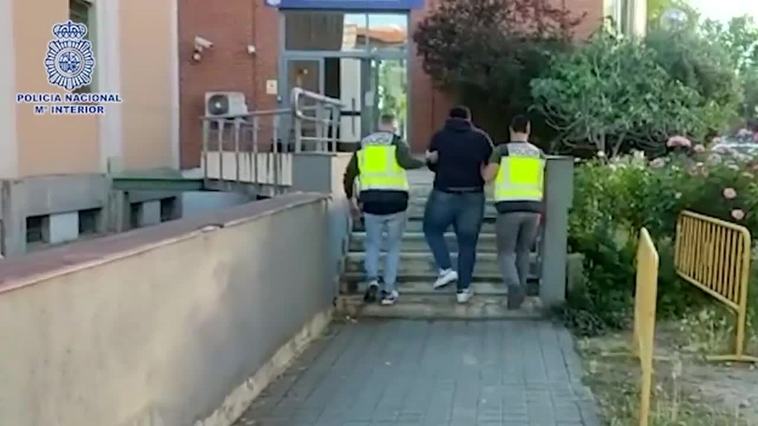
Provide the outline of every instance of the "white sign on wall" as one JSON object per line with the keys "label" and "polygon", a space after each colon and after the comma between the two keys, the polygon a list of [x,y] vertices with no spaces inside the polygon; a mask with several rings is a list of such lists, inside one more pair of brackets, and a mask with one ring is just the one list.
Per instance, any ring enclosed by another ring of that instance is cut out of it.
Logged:
{"label": "white sign on wall", "polygon": [[267,95],[277,95],[278,93],[278,81],[276,80],[267,80],[266,83],[266,91]]}

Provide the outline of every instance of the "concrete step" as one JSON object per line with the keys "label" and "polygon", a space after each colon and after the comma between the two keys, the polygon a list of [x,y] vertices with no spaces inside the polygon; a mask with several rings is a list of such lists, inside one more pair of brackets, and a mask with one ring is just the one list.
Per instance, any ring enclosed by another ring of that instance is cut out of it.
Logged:
{"label": "concrete step", "polygon": [[[433,287],[433,279],[426,281],[410,281],[397,284],[398,291],[403,295],[424,296],[438,296],[442,295],[451,296],[455,295],[456,291],[456,287],[454,283],[436,291]],[[506,297],[508,292],[506,286],[501,282],[478,282],[471,285],[477,295]],[[356,294],[362,294],[367,290],[368,283],[362,281],[357,287]]]}
{"label": "concrete step", "polygon": [[358,319],[364,318],[414,319],[419,320],[501,320],[505,319],[518,320],[540,319],[546,316],[547,312],[543,307],[539,298],[529,297],[520,310],[507,310],[507,297],[500,295],[476,295],[465,305],[458,304],[452,294],[442,294],[434,296],[422,296],[402,294],[398,303],[392,306],[383,306],[377,303],[371,304],[365,304],[361,295],[349,296],[340,296],[337,300],[337,310],[340,315]]}
{"label": "concrete step", "polygon": [[[437,277],[430,274],[426,276],[412,276],[398,277],[397,289],[404,295],[428,296],[453,295],[456,291],[455,283],[438,290],[433,289],[433,284]],[[477,294],[489,296],[507,296],[507,290],[500,275],[496,276],[480,275],[474,277],[472,285]],[[342,283],[342,294],[347,295],[364,294],[368,284],[365,279],[365,274],[361,273],[344,274],[341,279]],[[527,291],[528,296],[539,296],[540,284],[538,277],[534,274],[528,282]]]}
{"label": "concrete step", "polygon": [[[403,237],[403,242],[401,250],[404,252],[420,252],[429,253],[429,247],[422,232],[406,232]],[[496,253],[496,243],[494,234],[481,234],[478,242],[477,249],[478,253]],[[365,232],[356,232],[352,234],[349,247],[351,252],[359,252],[364,250],[364,244],[366,237]],[[447,233],[446,238],[450,251],[457,251],[456,236],[452,233]],[[383,241],[382,249],[386,250],[386,245]]]}
{"label": "concrete step", "polygon": [[[402,277],[436,277],[438,269],[431,254],[422,252],[414,253],[405,252],[401,254],[398,275]],[[500,275],[496,253],[479,253],[477,256],[477,261],[474,272],[474,276],[478,278],[495,278],[489,281],[499,281]],[[345,272],[348,274],[355,274],[364,272],[364,264],[365,254],[360,252],[352,252],[347,255]],[[532,275],[536,277],[538,268],[537,255],[532,253]],[[453,253],[451,257],[452,264],[457,266],[457,253]],[[382,269],[383,260],[385,255],[383,253],[380,260],[380,272]]]}
{"label": "concrete step", "polygon": [[[409,217],[409,219],[406,228],[406,233],[423,232],[423,216],[419,216],[417,217]],[[495,234],[495,223],[493,218],[486,218],[482,226],[481,234]],[[359,223],[355,223],[354,230],[359,233],[362,229]]]}

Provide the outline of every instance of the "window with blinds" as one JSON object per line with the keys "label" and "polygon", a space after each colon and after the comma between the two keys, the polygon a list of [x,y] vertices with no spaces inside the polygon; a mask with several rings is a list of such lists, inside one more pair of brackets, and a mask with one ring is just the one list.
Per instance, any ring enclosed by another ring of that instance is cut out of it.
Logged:
{"label": "window with blinds", "polygon": [[[87,26],[88,30],[86,38],[92,42],[94,51],[95,48],[94,33],[94,21],[93,7],[92,3],[86,0],[69,0],[69,19],[74,22],[83,24]],[[93,76],[92,83],[88,86],[81,87],[73,92],[75,93],[91,93],[95,84],[96,74]]]}

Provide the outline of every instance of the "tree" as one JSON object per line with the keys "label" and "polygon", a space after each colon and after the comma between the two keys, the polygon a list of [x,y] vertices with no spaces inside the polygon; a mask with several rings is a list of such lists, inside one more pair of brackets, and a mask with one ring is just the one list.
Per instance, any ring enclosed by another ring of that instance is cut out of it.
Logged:
{"label": "tree", "polygon": [[495,131],[504,131],[502,124],[513,112],[524,110],[532,104],[529,82],[543,71],[555,50],[566,50],[570,45],[573,30],[579,23],[582,17],[573,16],[566,10],[552,6],[550,0],[443,0],[437,9],[420,23],[414,37],[426,71],[438,86],[452,94],[460,101],[469,104],[480,119],[484,119]]}
{"label": "tree", "polygon": [[707,111],[717,116],[703,117],[703,121],[714,131],[721,130],[724,124],[728,123],[736,117],[743,99],[743,93],[738,75],[735,71],[737,63],[729,49],[721,43],[715,42],[714,38],[696,31],[681,29],[667,30],[659,29],[653,31],[646,37],[645,42],[656,63],[664,69],[670,77],[697,92],[701,99],[701,107],[714,106]]}
{"label": "tree", "polygon": [[694,29],[697,27],[700,16],[699,12],[692,6],[688,0],[648,0],[647,5],[648,21],[650,29],[661,29],[664,25],[664,15],[672,11],[677,11],[682,13],[686,21],[683,23],[685,28]]}
{"label": "tree", "polygon": [[660,154],[665,148],[664,142],[673,134],[681,134],[697,138],[705,137],[711,125],[709,118],[717,115],[718,105],[705,101],[697,91],[672,77],[655,61],[656,53],[640,42],[622,37],[611,31],[601,31],[581,49],[554,59],[545,77],[534,80],[531,85],[536,109],[546,116],[549,124],[560,133],[566,145],[576,148],[590,148],[612,156],[633,148]]}
{"label": "tree", "polygon": [[749,16],[734,17],[729,23],[725,25],[719,22],[708,20],[704,22],[703,29],[704,36],[715,47],[724,51],[730,58],[733,65],[736,70],[744,100],[741,110],[742,116],[748,120],[758,119],[758,24],[754,18]]}

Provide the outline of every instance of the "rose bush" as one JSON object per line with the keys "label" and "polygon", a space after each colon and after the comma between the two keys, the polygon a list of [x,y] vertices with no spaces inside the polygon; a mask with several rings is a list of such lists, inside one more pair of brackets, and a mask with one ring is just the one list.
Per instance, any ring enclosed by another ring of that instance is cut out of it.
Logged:
{"label": "rose bush", "polygon": [[685,209],[744,225],[750,229],[754,237],[758,236],[758,162],[741,162],[730,157],[695,150],[691,156],[679,155],[648,160],[640,153],[611,160],[601,158],[577,165],[574,202],[569,221],[569,241],[570,251],[584,254],[586,278],[584,287],[570,295],[565,315],[570,324],[584,334],[591,335],[627,326],[631,318],[634,285],[634,261],[638,232],[643,227],[647,228],[655,240],[661,257],[659,312],[663,315],[681,315],[689,307],[696,306],[705,298],[691,286],[679,280],[673,268],[673,245],[678,215]]}

